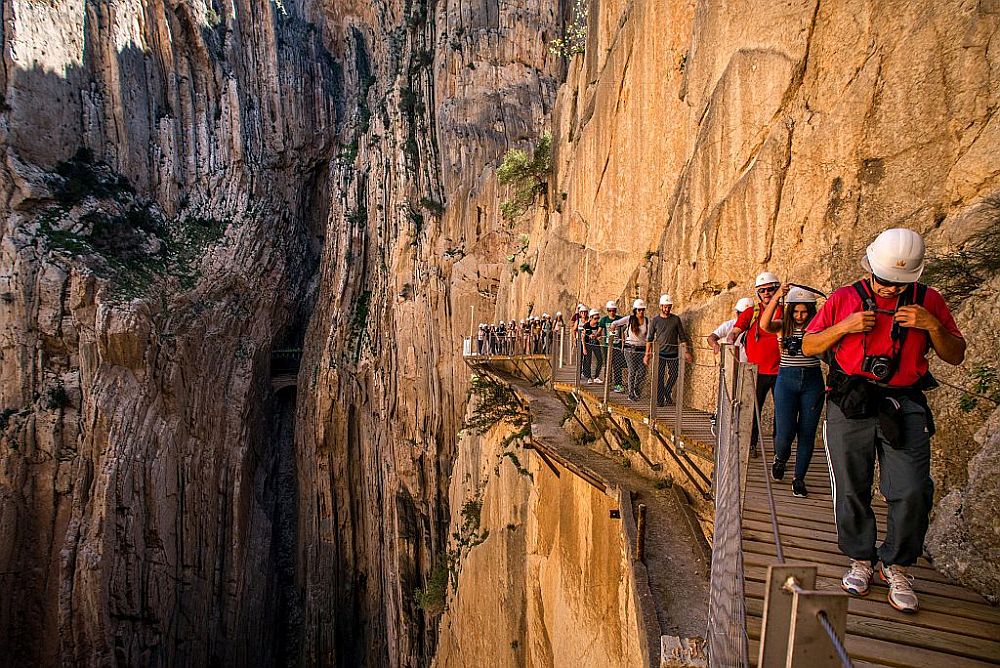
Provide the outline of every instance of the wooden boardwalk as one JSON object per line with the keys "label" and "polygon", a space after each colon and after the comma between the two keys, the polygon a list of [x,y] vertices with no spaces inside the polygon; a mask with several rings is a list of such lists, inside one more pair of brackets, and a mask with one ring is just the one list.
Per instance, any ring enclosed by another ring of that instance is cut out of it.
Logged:
{"label": "wooden boardwalk", "polygon": [[[886,600],[887,588],[877,577],[867,597],[849,599],[846,646],[856,667],[887,666],[898,668],[962,668],[1000,666],[1000,610],[972,591],[950,582],[924,557],[911,569],[922,609],[913,615],[896,611]],[[802,499],[792,496],[791,487],[794,453],[783,482],[771,482],[783,551],[787,562],[804,562],[818,566],[817,589],[838,589],[849,560],[839,552],[826,458],[819,441],[806,480],[810,497]],[[751,665],[756,665],[768,565],[777,563],[766,491],[764,459],[749,460],[742,517],[742,537],[747,618]],[[709,413],[684,408],[681,419],[681,437],[693,445],[704,447],[710,457],[715,440]],[[624,394],[609,393],[608,410],[644,423],[650,423],[648,384],[646,394],[633,402]],[[604,385],[576,385],[574,365],[555,370],[553,386],[560,391],[578,390],[599,403],[603,402]],[[658,430],[669,432],[676,426],[676,407],[658,409],[652,416]],[[886,504],[879,496],[874,503],[881,539],[885,526]],[[765,447],[771,452],[770,438]]]}
{"label": "wooden boardwalk", "polygon": [[[914,588],[920,598],[920,611],[913,615],[896,611],[885,598],[889,590],[877,577],[867,597],[849,599],[846,645],[856,666],[892,666],[898,668],[955,668],[1000,666],[1000,608],[994,607],[974,592],[952,583],[924,557],[910,572],[915,576]],[[782,545],[786,561],[811,563],[818,566],[817,589],[838,589],[849,560],[839,552],[825,452],[819,442],[806,479],[810,497],[802,499],[792,496],[791,483],[794,455],[783,482],[771,482]],[[751,459],[748,466],[742,524],[744,573],[751,664],[756,665],[767,568],[776,561],[765,483],[766,468],[762,459]],[[709,413],[685,408],[681,421],[681,438],[705,444],[710,453],[715,441]],[[609,410],[643,422],[651,414],[648,393],[636,402],[621,394],[609,393]],[[563,391],[576,389],[575,366],[555,370],[554,386]],[[657,409],[653,416],[658,429],[670,432],[676,424],[676,407]],[[881,538],[885,528],[886,503],[879,496],[874,503]],[[578,389],[600,403],[603,397],[604,385],[580,385]]]}
{"label": "wooden boardwalk", "polygon": [[[652,407],[652,414],[649,396],[649,381],[638,401],[629,399],[627,395],[612,392],[608,393],[609,410],[639,423],[648,423],[651,417],[657,429],[669,435],[676,431],[677,406]],[[712,417],[708,412],[683,407],[679,436],[688,451],[709,461],[713,459],[715,436],[712,430]],[[575,366],[565,366],[554,373],[554,388],[560,391],[572,391],[576,389]],[[578,390],[597,403],[603,403],[604,384],[587,385],[582,383]]]}
{"label": "wooden boardwalk", "polygon": [[[1000,609],[991,606],[977,594],[951,583],[924,558],[910,571],[915,577],[914,587],[919,596],[921,608],[915,615],[897,612],[886,600],[887,588],[878,578],[866,597],[849,599],[846,646],[856,666],[951,668],[1000,665]],[[785,561],[810,563],[818,566],[817,589],[839,589],[840,580],[849,562],[838,550],[826,456],[819,443],[806,479],[810,497],[803,499],[792,496],[790,483],[794,459],[789,463],[784,482],[771,482]],[[763,609],[767,566],[776,563],[770,516],[766,494],[763,458],[749,461],[742,525],[746,603],[751,662],[756,665]],[[886,504],[878,497],[874,504],[881,537],[885,527]]]}

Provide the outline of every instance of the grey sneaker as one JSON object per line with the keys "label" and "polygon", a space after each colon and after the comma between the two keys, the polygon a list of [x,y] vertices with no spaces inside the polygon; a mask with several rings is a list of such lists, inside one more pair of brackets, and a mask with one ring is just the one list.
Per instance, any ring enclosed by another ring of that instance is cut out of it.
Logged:
{"label": "grey sneaker", "polygon": [[874,569],[870,561],[852,560],[850,568],[847,573],[843,576],[841,585],[844,590],[852,595],[861,596],[867,595],[874,573]]}
{"label": "grey sneaker", "polygon": [[881,565],[880,570],[880,577],[889,586],[888,600],[894,608],[902,612],[915,613],[919,609],[918,599],[912,587],[913,576],[909,575],[905,567],[894,565],[889,566]]}

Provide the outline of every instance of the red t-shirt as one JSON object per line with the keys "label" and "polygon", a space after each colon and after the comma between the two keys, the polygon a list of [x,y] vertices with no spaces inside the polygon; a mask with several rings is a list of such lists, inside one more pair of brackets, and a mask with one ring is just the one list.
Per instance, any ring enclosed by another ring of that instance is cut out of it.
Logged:
{"label": "red t-shirt", "polygon": [[[876,312],[874,329],[867,333],[853,333],[845,335],[833,348],[836,360],[846,374],[875,378],[871,374],[860,371],[864,355],[880,355],[893,356],[893,345],[891,334],[894,316]],[[898,369],[889,382],[890,386],[904,387],[912,385],[927,372],[928,365],[926,355],[930,348],[930,338],[925,330],[910,328],[899,356]],[[806,328],[807,333],[816,333],[824,330],[863,308],[862,300],[853,287],[849,285],[840,288],[833,293]],[[928,288],[922,306],[938,319],[951,334],[962,337],[942,296],[934,289]],[[897,298],[883,298],[874,294],[878,308],[892,311],[896,310]]]}
{"label": "red t-shirt", "polygon": [[[734,326],[747,333],[746,338],[745,350],[748,361],[757,365],[759,374],[778,375],[780,360],[780,353],[777,334],[766,332],[760,326],[760,319],[764,307],[758,303],[757,309],[746,309],[739,316]],[[779,321],[783,316],[783,307],[779,304],[772,319],[773,323]]]}

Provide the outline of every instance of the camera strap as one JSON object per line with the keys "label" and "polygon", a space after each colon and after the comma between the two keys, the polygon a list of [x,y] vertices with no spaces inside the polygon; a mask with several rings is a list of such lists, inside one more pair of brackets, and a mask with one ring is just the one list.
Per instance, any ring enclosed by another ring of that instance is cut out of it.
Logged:
{"label": "camera strap", "polygon": [[[908,286],[897,298],[896,310],[904,306],[915,304],[922,306],[927,290],[927,285],[918,282]],[[892,357],[894,364],[894,376],[907,337],[911,328],[902,327],[898,322],[893,321],[891,332],[891,337],[893,344]],[[874,292],[867,279],[854,282],[852,286],[861,300],[863,311],[877,311],[878,307]],[[863,354],[867,356],[867,334],[863,335]],[[884,382],[889,383],[891,377]]]}

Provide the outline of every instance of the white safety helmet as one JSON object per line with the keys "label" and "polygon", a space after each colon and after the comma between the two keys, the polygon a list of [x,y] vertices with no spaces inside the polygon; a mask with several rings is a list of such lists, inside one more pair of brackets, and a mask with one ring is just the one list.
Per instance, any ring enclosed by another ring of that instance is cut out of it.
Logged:
{"label": "white safety helmet", "polygon": [[550,316],[548,313],[543,313],[542,317],[543,319],[547,319],[551,317]]}
{"label": "white safety helmet", "polygon": [[753,308],[754,304],[750,298],[745,297],[738,300],[735,306],[735,310],[738,314],[748,309]]}
{"label": "white safety helmet", "polygon": [[578,312],[587,310],[587,306],[582,303],[579,303],[577,307]]}
{"label": "white safety helmet", "polygon": [[636,299],[633,303],[632,310],[643,309],[647,308],[645,301],[641,299]]}
{"label": "white safety helmet", "polygon": [[659,305],[672,305],[673,303],[671,296],[668,294],[661,294],[659,301]]}
{"label": "white safety helmet", "polygon": [[780,281],[774,273],[766,271],[761,273],[756,277],[755,284],[755,288],[770,285],[780,284]]}
{"label": "white safety helmet", "polygon": [[606,310],[610,311],[611,310],[617,310],[617,305],[615,301],[613,300],[609,300],[606,304]]}
{"label": "white safety helmet", "polygon": [[557,317],[561,317],[562,315],[561,311],[557,311],[555,315]]}
{"label": "white safety helmet", "polygon": [[600,315],[600,312],[596,309],[590,309],[588,315],[591,317]]}
{"label": "white safety helmet", "polygon": [[816,295],[810,291],[797,287],[792,287],[784,299],[787,304],[798,303],[811,303],[815,304],[817,300]]}
{"label": "white safety helmet", "polygon": [[883,231],[867,248],[866,253],[861,262],[863,268],[879,278],[896,283],[910,283],[918,280],[924,269],[925,244],[922,238],[917,232],[903,228],[894,228]]}

